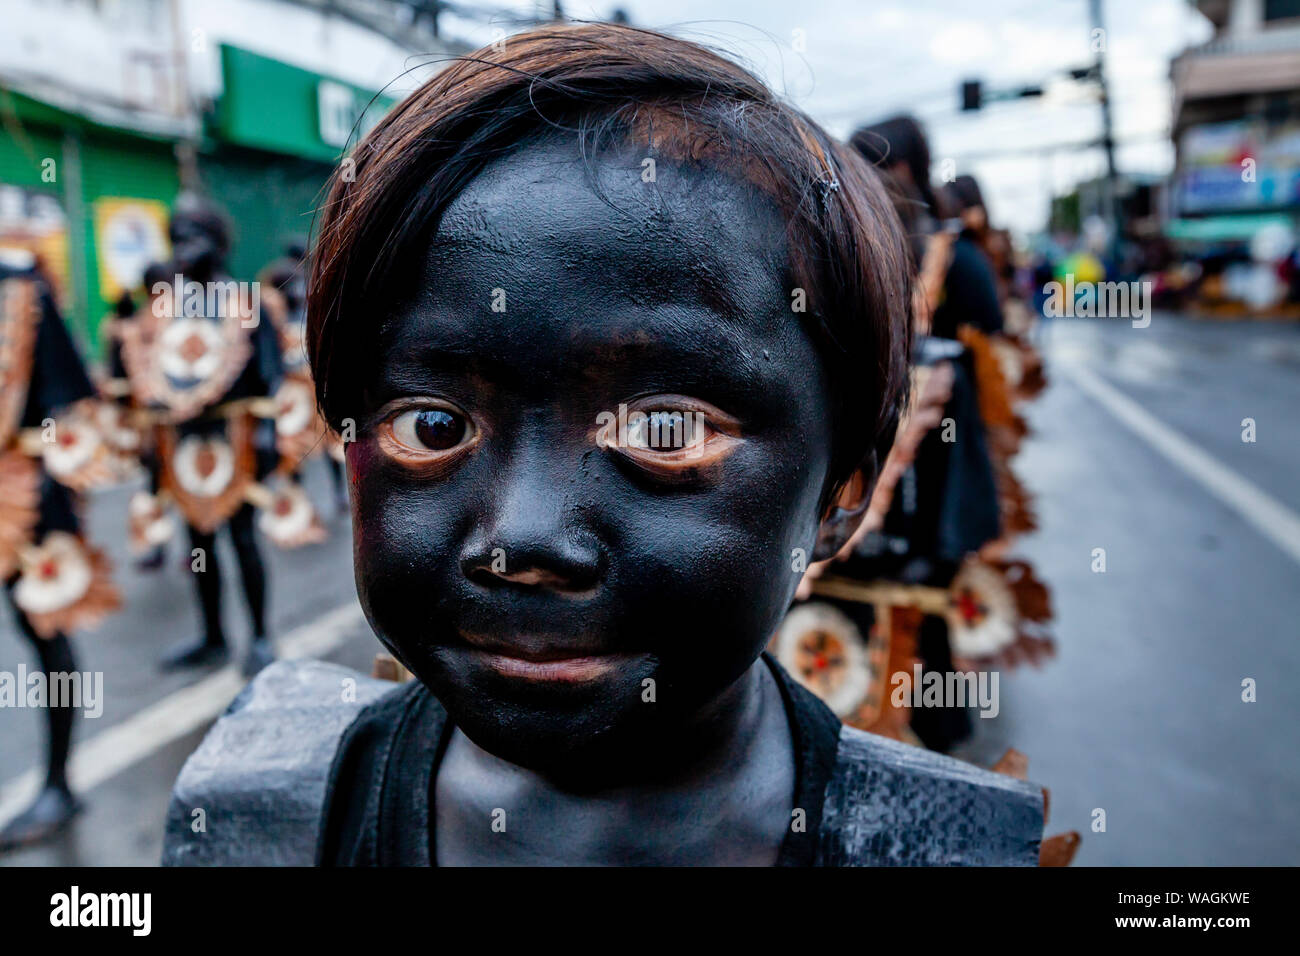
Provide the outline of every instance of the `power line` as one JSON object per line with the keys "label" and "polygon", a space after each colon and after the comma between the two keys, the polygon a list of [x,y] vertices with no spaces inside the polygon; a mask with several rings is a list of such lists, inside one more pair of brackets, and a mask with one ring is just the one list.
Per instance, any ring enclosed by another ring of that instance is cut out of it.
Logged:
{"label": "power line", "polygon": [[[1063,142],[1025,146],[1013,146],[971,151],[946,155],[941,158],[968,162],[1007,157],[1013,155],[1031,157],[1058,152],[1090,150],[1105,147],[1106,143],[1104,137]],[[1124,147],[1149,142],[1168,142],[1168,131],[1112,139],[1115,146]]]}

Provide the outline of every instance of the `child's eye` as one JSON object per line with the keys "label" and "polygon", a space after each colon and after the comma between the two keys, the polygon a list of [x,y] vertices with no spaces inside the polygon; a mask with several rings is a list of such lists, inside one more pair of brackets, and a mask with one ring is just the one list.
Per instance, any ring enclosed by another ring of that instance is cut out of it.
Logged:
{"label": "child's eye", "polygon": [[468,414],[449,404],[427,405],[417,407],[398,408],[376,426],[379,448],[396,462],[430,477],[443,473],[480,441],[481,433]]}
{"label": "child's eye", "polygon": [[670,452],[701,446],[706,442],[711,432],[703,414],[689,411],[669,410],[655,410],[647,413],[635,414],[629,418],[627,433],[627,446],[638,450]]}
{"label": "child's eye", "polygon": [[393,419],[392,428],[394,438],[408,448],[418,451],[448,451],[457,447],[470,437],[472,427],[466,418],[452,410],[443,408],[425,408],[406,411]]}
{"label": "child's eye", "polygon": [[609,411],[599,414],[593,437],[597,445],[617,452],[647,473],[666,480],[693,480],[724,459],[743,442],[738,420],[704,401],[683,396],[655,396],[643,399],[632,406],[620,405],[618,412]]}

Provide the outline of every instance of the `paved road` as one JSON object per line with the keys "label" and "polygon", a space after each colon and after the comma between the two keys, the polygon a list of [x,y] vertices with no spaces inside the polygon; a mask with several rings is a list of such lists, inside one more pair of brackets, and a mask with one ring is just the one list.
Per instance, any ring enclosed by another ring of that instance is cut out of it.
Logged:
{"label": "paved road", "polygon": [[[166,646],[197,634],[198,619],[186,549],[175,543],[165,569],[146,575],[134,569],[124,547],[126,502],[134,487],[107,490],[88,501],[90,529],[96,541],[109,547],[117,567],[116,579],[123,592],[125,610],[109,619],[100,630],[76,640],[81,671],[103,671],[105,707],[101,718],[79,720],[78,739],[91,741],[125,722],[153,712],[158,720],[128,736],[150,748],[152,740],[166,740],[187,712],[217,712],[239,684],[234,677],[211,693],[194,695],[179,708],[159,712],[156,706],[187,688],[201,692],[211,673],[160,675],[154,663]],[[276,637],[320,631],[318,622],[330,623],[327,658],[368,672],[378,645],[361,618],[351,575],[350,529],[347,516],[334,514],[326,466],[318,461],[307,465],[307,487],[331,526],[331,537],[325,543],[289,552],[267,549],[270,623]],[[171,783],[209,723],[205,719],[196,728],[120,770],[86,794],[88,809],[65,838],[50,846],[0,857],[0,865],[152,865],[159,859],[162,820]],[[0,710],[0,817],[15,788],[4,785],[32,769],[43,749],[41,715],[34,710]],[[223,536],[218,547],[227,596],[225,619],[228,637],[242,648],[249,632],[232,551]],[[24,641],[15,634],[8,608],[0,611],[0,671],[14,672],[19,662],[35,663]],[[122,747],[98,748],[88,772],[97,778],[117,767]],[[84,748],[74,748],[74,758],[84,753]]]}
{"label": "paved road", "polygon": [[[1052,830],[1077,829],[1085,834],[1079,864],[1239,864],[1300,862],[1300,762],[1296,758],[1300,705],[1300,542],[1288,537],[1300,507],[1300,328],[1284,324],[1202,323],[1158,314],[1147,330],[1107,321],[1057,320],[1046,335],[1052,385],[1028,412],[1036,432],[1021,454],[1020,474],[1037,494],[1041,529],[1019,546],[1054,590],[1059,655],[1043,668],[1003,675],[1000,717],[982,721],[963,755],[988,764],[1009,745],[1029,754],[1031,778],[1052,789]],[[85,669],[105,671],[107,704],[103,718],[80,723],[81,738],[90,741],[117,725],[136,737],[136,722],[162,701],[182,701],[158,719],[185,728],[184,713],[210,710],[232,691],[216,679],[157,675],[152,662],[164,646],[193,632],[195,621],[188,572],[180,567],[177,559],[160,575],[141,576],[116,552],[128,610],[79,644]],[[178,736],[151,724],[143,736],[168,740],[122,768],[119,747],[91,747],[89,810],[63,840],[49,847],[0,859],[2,865],[155,863],[168,787],[207,724],[201,719]],[[314,642],[333,649],[326,656],[364,670],[378,646],[355,611],[346,518],[339,518],[327,544],[272,556],[271,613],[276,632],[301,649]],[[41,749],[37,713],[0,710],[0,807]],[[99,540],[115,544],[121,538],[127,489],[100,494],[91,504],[91,527]],[[0,612],[0,670],[13,670],[28,654]],[[232,599],[227,610],[232,637],[245,637],[241,606]],[[317,502],[329,499],[322,465],[308,475]],[[1257,680],[1258,702],[1241,702],[1241,680]],[[1106,548],[1107,573],[1092,573],[1092,551]],[[1242,418],[1254,418],[1258,441],[1242,443]],[[1135,433],[1124,408],[1157,423]],[[1106,811],[1106,832],[1091,832],[1096,808]],[[234,591],[230,555],[224,554],[228,586]],[[1197,469],[1205,458],[1228,474]]]}
{"label": "paved road", "polygon": [[[968,755],[990,761],[1009,744],[1030,755],[1030,776],[1052,789],[1052,830],[1077,829],[1085,834],[1079,864],[1300,864],[1300,729],[1300,545],[1291,528],[1276,523],[1269,537],[1186,470],[1130,429],[1085,385],[1096,378],[1284,507],[1293,523],[1300,502],[1300,327],[1268,323],[1202,323],[1158,314],[1146,330],[1116,321],[1057,321],[1046,333],[1052,386],[1029,411],[1036,434],[1022,450],[1019,473],[1037,493],[1041,530],[1019,547],[1054,590],[1058,657],[1041,670],[1014,673],[1002,681],[1002,716],[984,724]],[[1242,702],[1242,679],[1257,681],[1258,702]],[[1107,571],[1092,573],[1092,551],[1106,549]],[[1256,420],[1256,443],[1241,441],[1245,417]],[[1106,810],[1106,832],[1092,832],[1093,812]]]}

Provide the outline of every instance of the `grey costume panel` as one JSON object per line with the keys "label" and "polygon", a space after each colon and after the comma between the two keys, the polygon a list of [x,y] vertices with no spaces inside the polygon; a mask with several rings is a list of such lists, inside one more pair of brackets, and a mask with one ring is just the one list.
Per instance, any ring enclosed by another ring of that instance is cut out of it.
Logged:
{"label": "grey costume panel", "polygon": [[[264,670],[238,697],[181,770],[169,809],[163,852],[163,865],[314,865],[324,825],[327,781],[344,732],[365,705],[402,688],[334,665],[311,661],[280,661]],[[1033,785],[919,748],[840,726],[834,766],[825,790],[815,864],[825,866],[956,865],[1036,865],[1043,824],[1043,792]],[[196,807],[206,811],[206,832],[195,833],[191,825]],[[355,681],[355,693],[345,702],[343,691],[347,680]]]}
{"label": "grey costume panel", "polygon": [[[162,858],[163,866],[312,866],[315,860],[328,773],[342,734],[363,707],[395,687],[391,682],[373,679],[347,668],[319,661],[280,661],[264,669],[234,700],[184,765],[174,787],[167,817]],[[194,832],[198,819],[203,819],[205,830]]]}
{"label": "grey costume panel", "polygon": [[845,726],[841,732],[836,764],[826,791],[819,840],[819,864],[826,866],[1036,866],[1044,823],[1044,798],[1042,790],[1034,785],[920,748]]}

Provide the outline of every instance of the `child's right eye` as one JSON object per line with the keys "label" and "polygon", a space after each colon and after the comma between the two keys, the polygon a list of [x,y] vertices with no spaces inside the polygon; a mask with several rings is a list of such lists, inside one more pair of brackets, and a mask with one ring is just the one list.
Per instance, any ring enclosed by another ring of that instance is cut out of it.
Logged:
{"label": "child's right eye", "polygon": [[412,410],[399,415],[393,422],[393,436],[410,448],[432,451],[447,451],[459,445],[469,432],[469,423],[462,417],[446,409],[437,408]]}
{"label": "child's right eye", "polygon": [[480,440],[481,433],[468,415],[448,403],[437,403],[397,409],[382,421],[377,428],[379,447],[391,458],[401,464],[418,469],[426,468],[439,470],[457,460]]}

